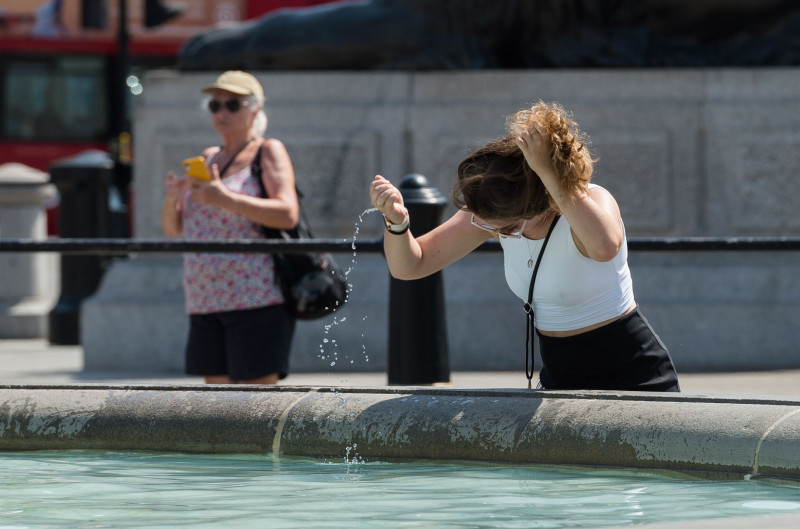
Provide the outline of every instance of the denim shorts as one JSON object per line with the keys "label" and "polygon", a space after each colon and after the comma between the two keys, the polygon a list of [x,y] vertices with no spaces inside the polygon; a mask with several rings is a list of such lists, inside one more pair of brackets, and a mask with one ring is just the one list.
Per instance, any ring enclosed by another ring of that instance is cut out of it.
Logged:
{"label": "denim shorts", "polygon": [[289,356],[295,325],[295,321],[282,304],[252,309],[205,314],[190,314],[189,334],[186,347],[186,374],[204,376],[228,375],[233,381],[250,380],[277,372],[281,380],[289,374]]}
{"label": "denim shorts", "polygon": [[668,351],[642,314],[637,306],[632,312],[602,327],[572,337],[548,337],[537,332],[543,364],[540,374],[540,384],[547,389],[592,389],[654,391],[680,391],[677,374]]}

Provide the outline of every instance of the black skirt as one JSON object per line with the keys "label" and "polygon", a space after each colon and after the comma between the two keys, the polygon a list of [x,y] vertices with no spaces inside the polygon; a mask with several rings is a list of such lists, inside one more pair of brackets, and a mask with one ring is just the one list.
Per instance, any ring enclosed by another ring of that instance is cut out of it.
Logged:
{"label": "black skirt", "polygon": [[602,327],[571,337],[547,337],[537,331],[543,364],[540,374],[540,384],[546,389],[588,389],[654,391],[680,391],[677,374],[668,351],[642,314],[637,306],[632,312]]}

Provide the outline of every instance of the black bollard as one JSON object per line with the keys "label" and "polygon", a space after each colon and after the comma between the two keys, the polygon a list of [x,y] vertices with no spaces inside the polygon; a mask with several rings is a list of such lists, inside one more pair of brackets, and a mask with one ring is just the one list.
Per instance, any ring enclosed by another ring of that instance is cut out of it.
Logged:
{"label": "black bollard", "polygon": [[[50,179],[60,192],[59,217],[59,237],[64,238],[104,238],[110,235],[111,223],[109,213],[109,189],[114,173],[114,163],[109,154],[99,151],[87,151],[74,157],[54,162],[50,168]],[[61,260],[61,292],[59,300],[50,313],[48,338],[50,343],[62,345],[76,345],[80,343],[79,313],[81,301],[96,291],[109,260],[103,256],[76,256],[62,255]]]}
{"label": "black bollard", "polygon": [[[428,277],[412,281],[390,280],[389,330],[388,345],[388,384],[393,385],[428,385],[450,382],[450,374],[443,279],[440,271]],[[434,229],[439,223],[447,201],[436,188],[430,187],[426,178],[418,174],[408,174],[401,181],[399,187],[410,215],[410,229],[416,237]],[[388,238],[394,235],[384,234]]]}

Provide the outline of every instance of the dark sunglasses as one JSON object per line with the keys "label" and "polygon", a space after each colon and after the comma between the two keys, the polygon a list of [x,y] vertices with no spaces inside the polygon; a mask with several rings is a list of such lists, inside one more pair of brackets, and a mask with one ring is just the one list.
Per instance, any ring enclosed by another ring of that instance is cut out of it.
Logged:
{"label": "dark sunglasses", "polygon": [[211,99],[208,103],[208,108],[211,113],[217,113],[221,109],[223,105],[229,112],[234,113],[238,112],[242,106],[249,106],[249,101],[244,101],[237,99],[228,99],[223,101],[216,99]]}

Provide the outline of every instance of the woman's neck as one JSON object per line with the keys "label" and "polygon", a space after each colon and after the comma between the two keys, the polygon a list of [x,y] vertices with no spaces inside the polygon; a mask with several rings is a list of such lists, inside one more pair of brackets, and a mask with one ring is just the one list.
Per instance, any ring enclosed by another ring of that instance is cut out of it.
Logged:
{"label": "woman's neck", "polygon": [[249,139],[242,139],[230,141],[226,139],[221,150],[213,156],[214,163],[220,164],[220,176],[224,178],[228,170],[233,164],[238,155],[247,148],[254,138],[250,137]]}
{"label": "woman's neck", "polygon": [[526,228],[523,232],[523,235],[527,238],[533,240],[543,239],[549,228],[551,219],[554,211],[550,209],[544,213],[532,218],[526,226]]}
{"label": "woman's neck", "polygon": [[223,138],[223,145],[222,150],[226,153],[235,153],[242,150],[248,144],[254,139],[253,136],[248,134],[247,136],[243,136],[229,137]]}

